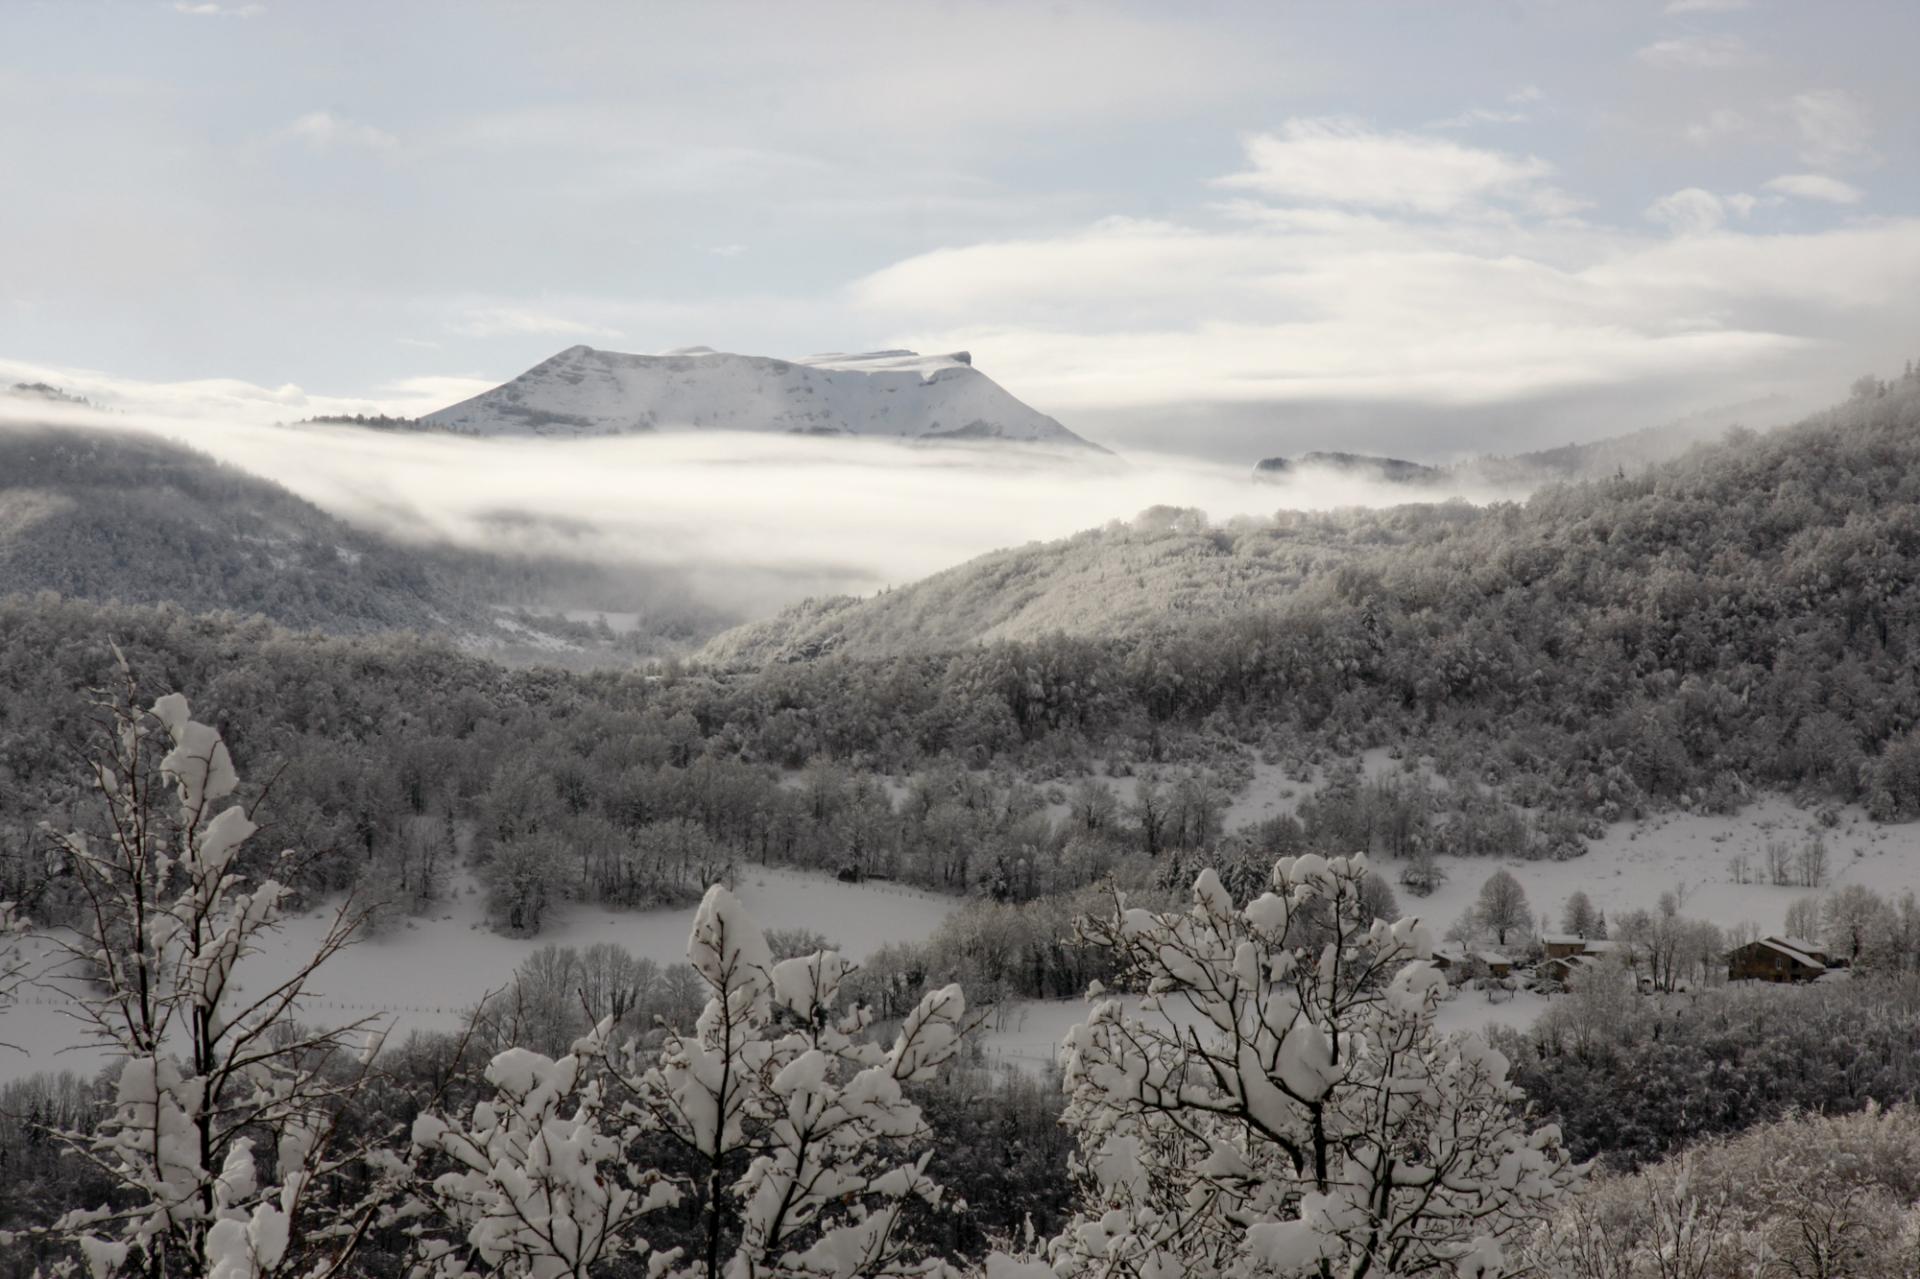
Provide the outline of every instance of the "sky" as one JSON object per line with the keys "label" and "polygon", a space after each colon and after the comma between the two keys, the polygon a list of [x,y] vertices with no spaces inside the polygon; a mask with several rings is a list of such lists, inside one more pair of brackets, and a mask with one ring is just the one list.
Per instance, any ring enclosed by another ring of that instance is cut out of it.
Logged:
{"label": "sky", "polygon": [[12,197],[0,202],[0,377],[47,377],[115,406],[260,423],[340,410],[424,412],[508,378],[572,343],[643,352],[696,344],[771,356],[895,347],[971,351],[977,367],[1081,434],[1114,446],[1233,463],[1309,448],[1345,448],[1437,460],[1590,439],[1773,393],[1812,405],[1920,353],[1919,6],[1908,0],[1488,0],[1484,3],[706,3],[0,0],[0,134]]}

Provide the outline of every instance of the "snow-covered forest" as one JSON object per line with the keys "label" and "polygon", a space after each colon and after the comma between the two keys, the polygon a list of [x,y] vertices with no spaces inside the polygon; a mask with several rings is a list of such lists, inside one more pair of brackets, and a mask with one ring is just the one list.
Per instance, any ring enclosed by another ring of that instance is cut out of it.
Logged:
{"label": "snow-covered forest", "polygon": [[[1555,489],[1514,507],[1412,506],[1224,531],[1172,514],[1021,555],[1074,576],[1134,572],[1129,560],[1281,555],[1290,586],[1099,633],[902,646],[875,630],[758,665],[677,661],[629,672],[510,667],[428,637],[321,635],[227,614],[26,594],[0,603],[8,1025],[28,1039],[0,1091],[1,1212],[11,1274],[73,1265],[94,1274],[860,1274],[1649,1273],[1905,1274],[1915,1233],[1910,1103],[1920,1085],[1920,861],[1910,600],[1920,384],[1901,378],[1789,430],[1728,440],[1643,472]],[[1774,942],[1818,956],[1827,978],[1809,985],[1730,982],[1729,953]],[[969,596],[1032,599],[1014,577],[957,569]],[[912,612],[980,616],[928,596]]]}
{"label": "snow-covered forest", "polygon": [[0,0],[0,490],[0,1279],[1920,1279],[1920,184],[1920,3],[1711,0],[1163,4],[1148,0],[541,1]]}

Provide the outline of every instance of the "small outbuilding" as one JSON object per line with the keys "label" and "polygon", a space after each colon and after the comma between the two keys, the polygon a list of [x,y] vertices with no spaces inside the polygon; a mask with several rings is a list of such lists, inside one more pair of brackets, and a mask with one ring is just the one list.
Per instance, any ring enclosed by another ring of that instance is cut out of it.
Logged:
{"label": "small outbuilding", "polygon": [[1574,973],[1586,970],[1593,966],[1594,960],[1580,954],[1570,954],[1546,959],[1536,966],[1534,973],[1540,978],[1565,986]]}
{"label": "small outbuilding", "polygon": [[1580,956],[1597,956],[1610,953],[1617,944],[1611,940],[1564,934],[1544,934],[1541,939],[1545,956],[1549,960]]}
{"label": "small outbuilding", "polygon": [[1490,976],[1497,978],[1505,978],[1511,975],[1513,968],[1513,960],[1507,956],[1492,952],[1480,952],[1474,957],[1485,966]]}
{"label": "small outbuilding", "polygon": [[1728,953],[1728,976],[1730,981],[1749,980],[1776,982],[1799,982],[1816,980],[1828,971],[1824,951],[1806,948],[1808,944],[1797,938],[1767,937],[1750,942]]}

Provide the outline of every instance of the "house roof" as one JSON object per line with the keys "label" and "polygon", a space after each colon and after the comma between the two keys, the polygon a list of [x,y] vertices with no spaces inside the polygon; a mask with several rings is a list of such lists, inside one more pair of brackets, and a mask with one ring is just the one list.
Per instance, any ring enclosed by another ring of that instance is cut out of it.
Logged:
{"label": "house roof", "polygon": [[1821,960],[1782,939],[1770,937],[1756,940],[1748,945],[1758,946],[1790,958],[1799,965],[1818,970],[1824,970],[1826,966]]}
{"label": "house roof", "polygon": [[1809,955],[1823,955],[1827,952],[1823,945],[1797,937],[1789,936],[1773,936],[1768,939]]}
{"label": "house roof", "polygon": [[1569,934],[1543,934],[1540,939],[1544,946],[1573,946],[1594,954],[1603,953],[1613,949],[1617,943],[1607,939],[1590,938]]}

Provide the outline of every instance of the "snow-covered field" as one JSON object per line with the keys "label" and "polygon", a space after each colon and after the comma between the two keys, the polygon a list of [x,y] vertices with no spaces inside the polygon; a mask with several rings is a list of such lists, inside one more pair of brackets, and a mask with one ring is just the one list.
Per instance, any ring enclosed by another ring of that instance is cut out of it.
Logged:
{"label": "snow-covered field", "polygon": [[[311,986],[304,1014],[315,1023],[344,1024],[375,1015],[398,1036],[413,1030],[457,1029],[465,1011],[486,994],[504,986],[527,955],[547,944],[580,947],[610,941],[663,965],[683,964],[694,908],[625,912],[583,905],[569,907],[535,938],[502,937],[485,923],[483,895],[469,882],[435,914],[350,947],[325,966]],[[956,905],[955,900],[889,884],[845,884],[828,876],[773,868],[746,867],[735,885],[745,907],[764,929],[807,928],[822,934],[851,958],[861,959],[886,943],[926,938]],[[59,1051],[74,1040],[78,1026],[66,997],[44,990],[29,990],[20,1003],[0,1016],[0,1039],[21,1051],[0,1050],[0,1081],[45,1070],[91,1071],[103,1063],[96,1050]],[[242,987],[285,978],[323,935],[331,915],[318,911],[288,920],[269,949],[244,961],[238,972]]]}
{"label": "snow-covered field", "polygon": [[[1920,888],[1920,823],[1877,825],[1856,808],[1842,810],[1838,826],[1821,829],[1812,814],[1777,796],[1766,796],[1732,817],[1670,813],[1644,822],[1617,824],[1582,857],[1562,862],[1439,858],[1450,879],[1424,900],[1399,892],[1403,913],[1422,915],[1440,933],[1470,907],[1485,879],[1497,868],[1509,870],[1524,887],[1535,918],[1547,914],[1556,929],[1562,905],[1574,891],[1584,891],[1611,921],[1633,909],[1655,909],[1662,893],[1675,892],[1682,914],[1729,928],[1750,922],[1764,932],[1782,931],[1786,909],[1796,900],[1856,883],[1889,897]],[[1735,854],[1744,853],[1757,873],[1768,841],[1783,840],[1796,850],[1817,832],[1828,849],[1829,878],[1822,889],[1756,883],[1736,884],[1728,867]]]}
{"label": "snow-covered field", "polygon": [[[1765,797],[1733,817],[1674,814],[1615,826],[1583,857],[1558,863],[1486,858],[1440,858],[1449,880],[1426,899],[1400,892],[1401,910],[1427,919],[1437,936],[1470,908],[1486,877],[1504,868],[1522,882],[1534,916],[1555,923],[1569,894],[1583,890],[1611,920],[1632,909],[1654,909],[1664,891],[1678,895],[1682,912],[1729,928],[1749,922],[1764,931],[1780,931],[1789,905],[1813,890],[1733,881],[1729,861],[1740,852],[1758,869],[1768,841],[1783,840],[1796,848],[1817,830],[1829,848],[1829,888],[1858,883],[1889,896],[1920,888],[1920,824],[1877,826],[1856,809],[1841,810],[1839,824],[1828,829],[1781,797]],[[466,881],[436,914],[350,948],[324,970],[307,1011],[314,1020],[349,1021],[376,1014],[398,1031],[455,1028],[474,1001],[503,985],[530,952],[548,943],[581,947],[608,940],[665,965],[682,962],[692,909],[624,913],[591,906],[571,906],[534,939],[500,936],[487,927],[480,890]],[[813,928],[857,960],[887,942],[926,939],[957,904],[953,899],[892,885],[842,883],[825,875],[749,867],[740,878],[739,895],[764,928]],[[0,1017],[0,1039],[26,1051],[0,1051],[0,1080],[47,1069],[92,1069],[99,1060],[84,1051],[55,1055],[75,1032],[64,998],[31,990],[20,1004]],[[1066,1031],[1086,1014],[1084,1002],[1072,1001],[1013,1001],[996,1010],[983,1035],[990,1056],[1037,1070],[1049,1062]],[[1443,1006],[1438,1024],[1446,1032],[1498,1023],[1525,1027],[1547,1006],[1545,998],[1524,992],[1491,1004],[1482,993],[1462,991]],[[1252,785],[1235,798],[1227,822],[1232,827],[1291,810],[1314,786],[1289,779],[1278,765],[1257,764]],[[247,961],[241,980],[264,982],[285,974],[296,957],[309,952],[325,923],[315,912],[288,922],[273,950]],[[1362,761],[1369,776],[1398,764],[1376,751]],[[885,778],[896,801],[905,784]]]}
{"label": "snow-covered field", "polygon": [[[1663,892],[1675,892],[1683,914],[1730,928],[1749,922],[1764,931],[1780,931],[1787,908],[1799,898],[1857,883],[1890,897],[1920,888],[1920,823],[1877,825],[1856,805],[1838,809],[1838,825],[1827,827],[1780,795],[1765,795],[1730,817],[1669,812],[1644,821],[1616,823],[1581,857],[1559,863],[1516,859],[1438,857],[1449,879],[1426,898],[1413,897],[1395,883],[1403,913],[1424,917],[1439,935],[1472,905],[1484,880],[1497,869],[1508,869],[1523,885],[1534,916],[1549,915],[1555,929],[1566,898],[1581,890],[1611,919],[1634,909],[1655,909]],[[1224,821],[1229,829],[1292,813],[1322,781],[1295,782],[1280,765],[1256,762],[1251,783],[1233,798]],[[1734,881],[1730,862],[1744,853],[1752,878],[1762,877],[1766,844],[1779,839],[1795,850],[1817,834],[1828,849],[1828,879],[1822,889]],[[1362,755],[1362,774],[1369,780],[1402,767],[1381,749]],[[1379,868],[1394,880],[1399,866],[1387,861]]]}
{"label": "snow-covered field", "polygon": [[[1646,821],[1616,824],[1582,857],[1562,862],[1446,857],[1437,859],[1449,878],[1435,893],[1420,899],[1395,885],[1403,913],[1427,920],[1437,938],[1472,906],[1485,879],[1498,869],[1508,870],[1524,887],[1537,924],[1544,914],[1554,930],[1567,897],[1582,890],[1611,921],[1634,909],[1656,909],[1662,893],[1675,892],[1683,914],[1730,928],[1751,923],[1764,932],[1782,932],[1786,909],[1798,899],[1857,883],[1889,897],[1920,889],[1920,822],[1889,826],[1872,823],[1859,808],[1840,809],[1838,825],[1828,828],[1781,796],[1765,796],[1732,816],[1665,814]],[[1053,1061],[1059,1041],[1088,1011],[1084,1000],[1018,1001],[1003,1007],[985,1029],[983,1044],[994,1059],[1038,1071]],[[1742,852],[1757,875],[1769,841],[1782,840],[1795,849],[1817,833],[1828,848],[1829,879],[1822,889],[1733,881],[1730,861]],[[1521,990],[1491,1003],[1483,992],[1461,990],[1441,1006],[1436,1026],[1447,1033],[1496,1025],[1528,1027],[1548,1005],[1547,997]],[[1294,781],[1279,764],[1255,763],[1252,783],[1235,797],[1225,818],[1229,829],[1292,812],[1317,784]],[[1363,772],[1370,778],[1400,765],[1379,750],[1362,757]],[[1399,868],[1388,861],[1379,868],[1392,880]]]}
{"label": "snow-covered field", "polygon": [[[1322,774],[1309,781],[1301,782],[1290,776],[1286,765],[1256,759],[1252,765],[1252,781],[1232,798],[1224,816],[1225,827],[1232,829],[1294,814],[1302,801],[1315,791],[1324,778]],[[1384,750],[1378,748],[1361,753],[1359,760],[1363,777],[1370,782],[1402,766]]]}

